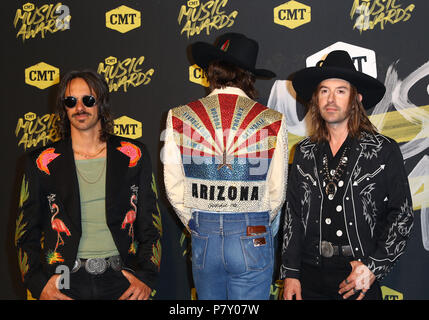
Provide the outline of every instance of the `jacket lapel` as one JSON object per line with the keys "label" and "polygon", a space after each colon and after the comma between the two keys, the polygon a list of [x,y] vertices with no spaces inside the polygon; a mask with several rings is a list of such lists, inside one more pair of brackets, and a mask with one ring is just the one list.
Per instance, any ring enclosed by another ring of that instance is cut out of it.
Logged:
{"label": "jacket lapel", "polygon": [[118,194],[119,196],[122,186],[120,181],[124,181],[124,176],[126,175],[128,167],[130,160],[130,158],[118,150],[117,148],[121,146],[120,143],[120,139],[113,136],[110,136],[107,142],[107,157],[106,180],[106,214],[109,215],[109,210],[115,207],[115,202],[119,199]]}
{"label": "jacket lapel", "polygon": [[314,160],[316,167],[318,173],[322,173],[322,169],[323,151],[323,146],[319,144],[320,145],[315,145],[312,151],[313,152]]}
{"label": "jacket lapel", "polygon": [[361,147],[356,139],[351,139],[350,146],[350,150],[347,169],[344,176],[343,180],[347,185],[347,183],[350,179],[361,153],[362,148]]}
{"label": "jacket lapel", "polygon": [[71,139],[66,139],[60,142],[59,142],[55,149],[55,152],[60,154],[50,165],[51,174],[57,195],[57,198],[60,199],[64,207],[66,214],[70,217],[75,229],[81,232],[81,216],[80,199],[79,188],[76,169],[72,147]]}

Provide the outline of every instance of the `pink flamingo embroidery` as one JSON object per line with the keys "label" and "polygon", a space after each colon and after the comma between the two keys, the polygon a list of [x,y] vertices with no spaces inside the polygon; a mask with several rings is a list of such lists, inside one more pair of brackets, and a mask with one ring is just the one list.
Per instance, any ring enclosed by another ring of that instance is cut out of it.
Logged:
{"label": "pink flamingo embroidery", "polygon": [[137,208],[135,203],[137,200],[137,196],[134,194],[133,194],[130,199],[131,206],[134,208],[132,209],[127,212],[125,217],[122,223],[121,229],[125,229],[127,224],[131,225],[130,226],[129,230],[129,234],[132,238],[134,241],[134,236],[133,223],[135,222],[136,218]]}
{"label": "pink flamingo embroidery", "polygon": [[57,241],[56,246],[54,252],[56,251],[59,245],[64,245],[64,242],[62,236],[61,238],[61,233],[65,233],[68,236],[72,235],[71,234],[69,230],[66,226],[63,221],[58,218],[55,218],[58,213],[59,213],[59,209],[57,205],[54,203],[51,207],[52,212],[56,212],[52,215],[51,220],[51,226],[53,230],[57,231]]}

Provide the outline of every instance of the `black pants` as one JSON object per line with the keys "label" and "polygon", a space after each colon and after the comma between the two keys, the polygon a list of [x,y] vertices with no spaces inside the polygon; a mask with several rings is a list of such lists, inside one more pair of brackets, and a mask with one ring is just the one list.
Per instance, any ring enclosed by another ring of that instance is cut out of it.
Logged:
{"label": "black pants", "polygon": [[121,271],[115,271],[109,267],[103,274],[97,275],[91,275],[84,268],[80,268],[76,273],[70,273],[70,289],[61,289],[60,291],[64,294],[76,300],[116,300],[129,288],[130,284]]}
{"label": "black pants", "polygon": [[[335,256],[330,258],[322,258],[321,266],[313,266],[303,263],[301,270],[301,278],[302,298],[305,300],[343,300],[343,296],[338,293],[340,283],[346,279],[350,274],[352,269],[348,258]],[[365,295],[364,300],[381,300],[382,296],[379,283],[375,281]],[[359,296],[360,292],[348,298],[348,300],[354,300]]]}

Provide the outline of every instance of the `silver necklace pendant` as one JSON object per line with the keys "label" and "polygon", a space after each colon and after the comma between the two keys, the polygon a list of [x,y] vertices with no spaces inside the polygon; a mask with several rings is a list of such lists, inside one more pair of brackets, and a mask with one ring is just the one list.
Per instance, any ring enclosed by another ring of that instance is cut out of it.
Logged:
{"label": "silver necklace pendant", "polygon": [[326,186],[325,191],[327,195],[329,200],[332,200],[334,197],[337,191],[337,186],[333,181],[329,181]]}
{"label": "silver necklace pendant", "polygon": [[324,180],[323,186],[325,187],[325,191],[329,200],[333,200],[337,191],[338,187],[342,187],[344,185],[344,181],[340,180],[337,185],[334,181],[338,180],[348,162],[348,157],[345,155],[348,148],[347,146],[343,151],[343,152],[339,161],[336,168],[329,170],[328,167],[328,158],[326,154],[324,156],[322,160],[323,167],[325,175],[326,185]]}

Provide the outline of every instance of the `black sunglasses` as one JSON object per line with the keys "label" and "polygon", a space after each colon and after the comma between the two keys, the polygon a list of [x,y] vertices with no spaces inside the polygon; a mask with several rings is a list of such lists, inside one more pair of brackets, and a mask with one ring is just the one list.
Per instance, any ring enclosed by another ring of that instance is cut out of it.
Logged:
{"label": "black sunglasses", "polygon": [[[86,95],[81,98],[84,105],[84,106],[88,107],[92,107],[96,104],[96,100],[94,96],[90,95]],[[64,105],[68,108],[72,108],[76,106],[78,99],[78,98],[71,96],[67,96],[69,97],[65,97],[63,100]]]}

